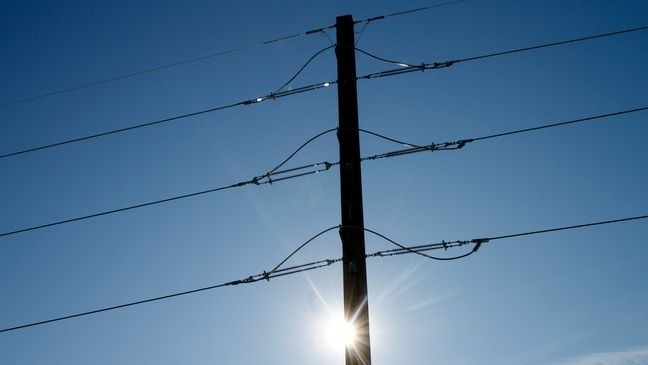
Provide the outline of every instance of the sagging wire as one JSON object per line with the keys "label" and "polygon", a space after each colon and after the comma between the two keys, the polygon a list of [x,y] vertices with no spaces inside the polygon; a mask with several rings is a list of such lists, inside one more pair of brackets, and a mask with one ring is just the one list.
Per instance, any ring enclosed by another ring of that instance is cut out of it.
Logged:
{"label": "sagging wire", "polygon": [[313,60],[326,51],[336,46],[333,44],[331,45],[326,47],[322,49],[321,49],[311,56],[301,68],[287,81],[280,86],[274,93],[275,94],[279,93],[280,92],[298,76]]}
{"label": "sagging wire", "polygon": [[392,60],[381,57],[369,52],[356,47],[355,46],[355,50],[363,54],[379,61],[404,67],[420,68],[422,66],[418,66],[408,63],[404,63],[406,62]]}
{"label": "sagging wire", "polygon": [[[412,253],[430,259],[440,261],[447,261],[460,259],[473,254],[478,251],[482,243],[487,242],[480,239],[469,241],[455,241],[442,244],[437,248],[430,248],[422,249],[423,246],[414,246],[408,247],[393,240],[384,235],[366,227],[344,225],[339,227],[341,231],[346,228],[365,231],[383,239],[398,247],[398,249],[381,251],[366,255],[366,257],[389,256],[397,255],[405,253]],[[439,257],[433,256],[423,253],[423,251],[428,251],[434,249],[443,248],[447,249],[451,247],[459,247],[470,243],[474,243],[472,250],[465,254],[452,257]]]}

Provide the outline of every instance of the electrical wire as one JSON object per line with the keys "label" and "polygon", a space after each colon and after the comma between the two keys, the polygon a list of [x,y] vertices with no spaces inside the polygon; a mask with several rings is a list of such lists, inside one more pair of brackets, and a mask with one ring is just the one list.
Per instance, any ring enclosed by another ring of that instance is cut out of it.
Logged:
{"label": "electrical wire", "polygon": [[450,1],[431,5],[418,8],[401,11],[379,16],[364,19],[355,21],[354,24],[371,22],[388,18],[393,17],[415,13],[433,9],[435,8],[442,7],[459,3],[467,1],[468,0],[456,0],[454,1]]}
{"label": "electrical wire", "polygon": [[176,116],[138,124],[127,127],[117,129],[58,142],[25,149],[7,153],[0,155],[0,159],[65,145],[106,136],[161,124],[222,110],[228,109],[239,106],[255,104],[269,100],[273,100],[305,92],[313,91],[321,88],[325,88],[337,83],[335,81],[321,82],[300,87],[289,90],[281,91],[285,86],[297,77],[310,61],[319,54],[333,47],[327,47],[321,50],[314,56],[287,82],[280,87],[278,91],[259,97],[245,100],[221,106],[184,114]]}
{"label": "electrical wire", "polygon": [[[249,180],[243,181],[229,185],[171,197],[100,212],[29,227],[0,233],[0,237],[8,236],[17,234],[46,228],[103,216],[136,209],[207,194],[230,189],[242,187],[246,185],[263,185],[296,178],[327,171],[331,168],[339,164],[339,162],[332,163],[325,161],[282,170],[277,170],[290,160],[301,150],[307,145],[316,139],[337,129],[335,128],[317,134],[304,143],[298,148],[287,158],[268,172],[262,175],[256,176]],[[309,169],[312,171],[302,172],[286,176],[283,176],[289,173],[306,170]],[[282,176],[278,178],[274,176]]]}
{"label": "electrical wire", "polygon": [[359,131],[364,133],[369,134],[388,141],[407,146],[408,147],[425,148],[425,147],[414,144],[407,142],[401,141],[381,134],[360,128]]}
{"label": "electrical wire", "polygon": [[[82,89],[109,83],[142,75],[176,67],[238,52],[308,35],[317,34],[321,34],[327,38],[332,46],[334,43],[325,30],[335,28],[335,24],[330,26],[318,28],[307,31],[252,44],[201,56],[155,67],[91,82],[67,88],[60,89],[19,99],[4,102],[0,104],[0,108],[8,106],[27,102]],[[356,23],[364,22],[366,26],[370,22],[378,20],[422,11],[466,1],[467,0],[458,0],[409,10],[403,11],[357,21]]]}
{"label": "electrical wire", "polygon": [[[618,219],[602,221],[568,226],[559,227],[540,230],[517,233],[498,236],[476,238],[469,240],[446,241],[425,245],[404,247],[396,249],[378,251],[367,255],[367,257],[378,257],[391,256],[414,253],[419,254],[423,251],[442,249],[446,249],[453,247],[459,247],[468,244],[480,245],[486,243],[497,240],[518,237],[541,234],[566,230],[570,230],[603,225],[626,222],[637,220],[648,219],[648,215],[636,216]],[[474,253],[473,251],[468,254]]]}
{"label": "electrical wire", "polygon": [[335,47],[335,44],[333,44],[320,50],[310,57],[304,65],[287,81],[278,88],[275,92],[275,94],[280,92],[298,76],[310,63],[312,61],[324,52],[330,49]]}
{"label": "electrical wire", "polygon": [[[313,240],[325,233],[337,228],[361,229],[384,239],[399,247],[395,249],[378,251],[366,255],[367,258],[374,257],[383,257],[407,254],[417,254],[435,260],[454,260],[466,257],[476,252],[482,244],[498,240],[568,230],[647,219],[648,215],[630,217],[566,226],[489,237],[475,238],[470,240],[444,241],[438,243],[416,246],[405,246],[375,231],[363,227],[345,226],[338,225],[325,229],[309,239],[295,250],[270,271],[250,276],[246,278],[209,286],[127,303],[55,318],[0,329],[0,333],[13,331],[17,330],[99,313],[172,298],[228,286],[252,283],[263,280],[268,281],[273,278],[280,277],[329,266],[342,260],[342,258],[321,260],[285,268],[279,268],[293,255]],[[467,244],[474,244],[473,249],[467,253],[462,255],[448,258],[443,258],[426,255],[422,252],[463,246]]]}
{"label": "electrical wire", "polygon": [[587,117],[561,122],[549,124],[542,125],[534,127],[522,129],[506,132],[489,135],[470,139],[464,141],[471,142],[516,134],[529,132],[543,129],[556,127],[586,122],[609,117],[616,116],[638,112],[644,111],[648,110],[648,106],[637,108],[615,112],[603,114]]}
{"label": "electrical wire", "polygon": [[[463,139],[451,142],[446,142],[437,144],[433,143],[428,145],[420,146],[412,145],[414,147],[389,152],[362,157],[361,161],[373,160],[400,156],[410,154],[428,151],[453,150],[460,149],[470,143],[482,140],[497,138],[517,134],[530,132],[548,128],[564,126],[579,123],[583,123],[605,118],[640,112],[648,110],[648,106],[636,108],[586,117],[555,123],[541,125],[534,127],[516,130],[467,139]],[[394,142],[410,145],[409,143],[406,143],[368,131],[363,131]]]}
{"label": "electrical wire", "polygon": [[355,47],[355,50],[363,54],[380,61],[386,63],[398,65],[402,67],[420,67],[418,66],[407,63],[399,61],[396,61],[380,57],[367,51],[363,50],[359,48]]}
{"label": "electrical wire", "polygon": [[323,230],[318,233],[310,238],[299,246],[294,250],[284,259],[271,270],[267,273],[270,274],[281,271],[280,267],[294,255],[303,248],[311,242],[322,235],[330,231],[341,227],[340,225],[336,225]]}
{"label": "electrical wire", "polygon": [[5,102],[0,104],[0,108],[8,106],[27,102],[90,87],[109,83],[142,75],[176,67],[217,57],[240,52],[246,50],[271,44],[307,35],[323,32],[327,29],[335,28],[333,25],[327,27],[319,28],[300,33],[284,36],[269,40],[214,53],[159,66],[130,73],[120,75],[67,88],[64,88],[41,94],[39,94],[24,98]]}
{"label": "electrical wire", "polygon": [[[467,253],[458,256],[450,257],[437,257],[428,255],[420,251],[423,251],[417,248],[421,246],[414,246],[414,249],[401,244],[371,229],[365,227],[353,226],[345,225],[347,226],[341,226],[341,230],[346,228],[365,231],[377,236],[389,242],[398,247],[398,250],[402,250],[408,253],[416,254],[429,259],[440,261],[449,261],[464,258],[476,252],[480,248],[481,244],[475,241],[475,245],[471,251]],[[366,257],[379,256],[375,252],[374,254],[366,255]],[[467,244],[470,242],[466,242],[462,244]]]}
{"label": "electrical wire", "polygon": [[92,315],[124,308],[173,298],[229,286],[234,286],[242,284],[248,284],[263,280],[269,281],[271,279],[326,267],[340,261],[342,259],[329,259],[327,260],[321,260],[299,265],[277,270],[270,273],[265,272],[250,276],[246,278],[195,289],[160,296],[102,308],[78,313],[35,322],[28,323],[6,328],[0,329],[0,333],[14,331],[27,328],[70,319]]}
{"label": "electrical wire", "polygon": [[[603,38],[647,30],[648,26],[643,26],[632,28],[611,32],[587,36],[537,45],[498,52],[491,53],[475,56],[440,62],[427,63],[423,63],[419,65],[410,65],[402,62],[402,68],[394,69],[371,73],[356,78],[359,79],[369,79],[386,77],[419,71],[446,68],[450,67],[458,63],[478,60],[528,51],[568,44],[590,40]],[[377,59],[392,63],[395,62],[361,51],[364,53]]]}

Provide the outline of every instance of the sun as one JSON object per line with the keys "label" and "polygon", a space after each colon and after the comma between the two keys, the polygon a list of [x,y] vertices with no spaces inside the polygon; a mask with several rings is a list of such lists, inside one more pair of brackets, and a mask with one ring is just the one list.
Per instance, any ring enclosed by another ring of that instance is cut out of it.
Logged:
{"label": "sun", "polygon": [[341,316],[332,316],[325,324],[325,335],[327,344],[332,348],[337,350],[347,348],[353,348],[357,340],[357,330],[354,324],[346,320]]}

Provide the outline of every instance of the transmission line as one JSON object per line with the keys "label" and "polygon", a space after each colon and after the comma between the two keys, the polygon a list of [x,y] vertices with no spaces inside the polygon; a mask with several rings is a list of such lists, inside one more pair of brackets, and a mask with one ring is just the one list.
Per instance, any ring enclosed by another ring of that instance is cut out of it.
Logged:
{"label": "transmission line", "polygon": [[[291,257],[313,240],[334,229],[341,228],[361,229],[384,239],[399,247],[395,249],[377,251],[366,255],[366,257],[385,257],[406,254],[417,254],[435,260],[454,260],[466,257],[476,252],[482,244],[504,239],[576,229],[647,219],[648,215],[630,217],[566,226],[487,237],[483,237],[466,240],[444,241],[436,243],[414,246],[406,246],[391,239],[371,229],[360,227],[338,225],[324,229],[303,243],[270,271],[250,276],[246,278],[185,291],[98,309],[26,324],[0,329],[0,333],[13,331],[26,328],[100,313],[191,294],[223,287],[252,283],[263,280],[269,281],[271,279],[326,267],[341,261],[343,258],[320,260],[284,268],[279,268]],[[474,243],[472,250],[465,254],[453,257],[435,257],[422,253],[426,251],[459,247]]]}
{"label": "transmission line", "polygon": [[333,128],[320,133],[311,138],[300,146],[284,160],[279,164],[264,174],[256,176],[251,179],[228,185],[171,197],[147,202],[81,216],[15,230],[0,233],[0,237],[13,235],[26,232],[65,224],[117,213],[188,198],[230,189],[239,188],[248,185],[264,185],[327,171],[332,167],[338,165],[340,162],[330,162],[324,161],[281,170],[278,170],[307,145],[313,141],[327,134],[337,130],[337,128]]}
{"label": "transmission line", "polygon": [[[317,28],[260,42],[250,44],[196,57],[133,72],[119,75],[66,88],[57,89],[52,91],[23,98],[7,101],[0,103],[0,108],[12,105],[19,104],[69,92],[113,82],[163,70],[198,62],[214,58],[280,42],[304,36],[316,34],[322,34],[328,37],[325,31],[329,29],[335,28],[335,24],[325,27]],[[364,22],[365,26],[369,23],[378,20],[432,9],[465,1],[466,0],[458,0],[393,13],[357,21],[356,23]]]}
{"label": "transmission line", "polygon": [[367,74],[356,78],[359,79],[369,79],[393,76],[408,73],[433,69],[438,69],[450,67],[458,63],[478,60],[534,50],[579,42],[615,36],[635,32],[647,30],[648,26],[642,26],[640,27],[632,28],[611,32],[587,36],[537,45],[498,52],[491,53],[475,56],[446,61],[429,63],[422,63],[418,65],[393,61],[380,57],[374,55],[364,50],[357,50],[360,52],[374,58],[385,62],[398,64],[403,67]]}
{"label": "transmission line", "polygon": [[[168,202],[229,189],[236,188],[251,184],[258,185],[264,185],[327,171],[338,165],[340,161],[332,162],[324,161],[282,170],[277,170],[295,156],[301,149],[316,139],[337,130],[336,128],[332,128],[316,135],[304,143],[287,158],[278,165],[266,173],[248,180],[225,186],[148,202],[73,218],[11,231],[0,233],[0,237],[11,235],[97,217]],[[361,129],[361,131],[393,142],[413,146],[408,148],[389,152],[362,157],[360,161],[365,161],[396,157],[411,154],[429,151],[457,150],[472,142],[534,131],[542,129],[557,127],[639,112],[648,110],[648,106],[598,115],[555,123],[467,139],[463,139],[451,142],[437,143],[420,146],[404,142],[373,132]]]}
{"label": "transmission line", "polygon": [[199,288],[156,297],[98,309],[88,311],[75,314],[58,317],[51,319],[0,329],[0,333],[56,322],[79,317],[91,315],[128,307],[172,298],[223,287],[256,282],[262,280],[268,281],[273,278],[299,273],[316,269],[331,265],[342,260],[341,258],[320,260],[294,266],[283,268],[279,268],[298,251],[316,238],[340,226],[334,226],[321,231],[306,241],[271,270],[269,272],[263,271],[263,273],[250,276],[246,278]]}
{"label": "transmission line", "polygon": [[401,141],[372,132],[361,130],[362,131],[393,142],[411,146],[413,146],[408,148],[384,153],[367,156],[360,159],[363,161],[388,158],[428,151],[454,150],[462,148],[468,144],[477,141],[502,137],[517,134],[530,132],[544,129],[564,126],[572,124],[583,123],[605,118],[640,112],[648,110],[648,106],[637,108],[580,118],[556,123],[547,124],[529,128],[521,129],[467,139],[463,139],[451,142],[438,143],[433,143],[428,145],[420,146]]}
{"label": "transmission line", "polygon": [[171,117],[133,125],[131,126],[71,139],[16,151],[0,155],[0,159],[65,145],[115,134],[175,121],[191,117],[223,110],[241,106],[255,104],[269,100],[273,100],[326,87],[336,83],[336,81],[321,82],[300,87],[288,90],[282,90],[292,81],[307,67],[310,62],[325,51],[335,46],[328,46],[318,51],[287,81],[280,86],[276,91],[260,97],[244,100],[229,104]]}
{"label": "transmission line", "polygon": [[45,93],[39,94],[24,98],[5,102],[0,104],[0,108],[44,98],[77,90],[113,82],[167,69],[176,67],[209,59],[230,54],[236,53],[253,48],[259,47],[303,36],[324,32],[324,30],[334,28],[334,25],[326,27],[313,29],[305,32],[284,36],[269,40],[230,49],[197,57],[142,70],[130,73],[124,74],[71,87],[60,89]]}
{"label": "transmission line", "polygon": [[354,24],[367,23],[388,18],[392,17],[396,17],[400,16],[433,9],[435,8],[442,7],[459,3],[467,1],[468,0],[456,0],[454,1],[450,1],[436,4],[432,4],[427,6],[406,10],[368,18],[360,20],[354,21]]}
{"label": "transmission line", "polygon": [[407,247],[389,240],[390,242],[399,246],[399,248],[379,251],[365,255],[368,257],[383,257],[414,253],[419,254],[425,251],[458,247],[469,244],[475,244],[473,249],[468,255],[473,253],[478,249],[481,244],[503,239],[526,236],[569,230],[626,222],[638,220],[648,219],[648,215],[636,216],[618,219],[594,222],[575,225],[551,228],[540,230],[523,232],[497,236],[476,238],[468,240],[444,241],[441,242],[417,246],[409,246]]}
{"label": "transmission line", "polygon": [[78,313],[40,321],[28,323],[11,327],[0,329],[0,333],[14,331],[22,329],[75,318],[82,317],[129,307],[168,299],[229,286],[234,286],[242,284],[248,284],[264,280],[268,281],[274,278],[290,275],[313,270],[329,266],[337,262],[341,261],[341,259],[327,259],[275,270],[270,273],[265,272],[250,276],[246,278],[222,283],[190,290],[170,294],[141,300],[126,303]]}

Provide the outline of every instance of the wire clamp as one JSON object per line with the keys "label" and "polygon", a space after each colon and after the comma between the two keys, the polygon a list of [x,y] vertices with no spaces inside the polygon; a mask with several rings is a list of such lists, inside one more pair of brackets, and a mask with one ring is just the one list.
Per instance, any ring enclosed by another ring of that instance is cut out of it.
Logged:
{"label": "wire clamp", "polygon": [[268,273],[264,270],[262,274],[262,278],[269,282],[270,278],[269,273]]}
{"label": "wire clamp", "polygon": [[442,243],[444,250],[447,251],[448,249],[448,245],[443,239]]}

